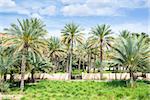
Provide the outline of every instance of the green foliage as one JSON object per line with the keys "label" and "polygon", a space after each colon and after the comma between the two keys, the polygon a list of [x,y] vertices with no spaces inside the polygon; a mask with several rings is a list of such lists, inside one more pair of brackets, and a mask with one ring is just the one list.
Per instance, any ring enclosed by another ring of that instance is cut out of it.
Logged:
{"label": "green foliage", "polygon": [[108,47],[110,44],[111,39],[112,41],[112,37],[110,35],[112,34],[112,30],[111,30],[109,25],[101,24],[103,25],[98,25],[92,28],[90,34],[93,36],[89,37],[89,40],[91,45],[95,45],[96,48],[98,46],[103,48],[104,46]]}
{"label": "green foliage", "polygon": [[62,56],[64,51],[61,47],[61,43],[59,39],[60,38],[52,37],[51,38],[47,40],[48,44],[48,48],[49,52],[48,51],[49,55],[49,58],[50,56],[52,60],[57,57],[58,57]]}
{"label": "green foliage", "polygon": [[33,18],[29,19],[23,19],[22,21],[18,20],[18,24],[11,24],[10,28],[6,28],[5,30],[7,34],[11,35],[14,37],[5,40],[5,43],[14,43],[12,44],[15,48],[15,50],[13,54],[19,54],[17,53],[21,54],[22,58],[21,63],[22,61],[21,68],[21,75],[22,73],[21,82],[20,88],[21,87],[23,91],[24,85],[24,74],[26,70],[25,70],[27,66],[26,63],[27,65],[27,57],[29,52],[33,54],[39,55],[42,56],[43,51],[46,46],[46,44],[44,40],[44,35],[46,35],[47,31],[46,32],[45,26],[41,20],[36,18]]}
{"label": "green foliage", "polygon": [[93,100],[120,100],[125,99],[129,100],[134,99],[138,100],[142,99],[147,100],[150,98],[150,84],[146,81],[147,82],[141,81],[137,82],[137,87],[133,88],[127,87],[127,85],[126,81],[119,81],[105,82],[87,81],[47,81],[43,80],[45,81],[41,81],[35,85],[27,85],[25,89],[25,94],[22,100],[30,100],[32,97],[32,100],[37,100],[42,99],[47,100],[51,99],[65,100],[67,99],[72,100],[76,99],[83,100],[88,100],[86,99]]}
{"label": "green foliage", "polygon": [[81,69],[79,73],[79,70],[74,69],[72,72],[73,75],[81,75],[82,74],[82,70]]}
{"label": "green foliage", "polygon": [[78,25],[74,23],[70,23],[68,24],[67,24],[63,27],[65,28],[61,30],[62,35],[61,36],[62,39],[61,39],[64,44],[71,44],[71,42],[72,40],[74,44],[78,43],[82,43],[83,37],[83,33],[80,32],[84,30],[82,29],[80,29],[82,28]]}
{"label": "green foliage", "polygon": [[9,83],[5,82],[0,82],[0,92],[8,92],[10,90],[9,87],[10,86]]}
{"label": "green foliage", "polygon": [[[66,70],[69,74],[69,78],[71,79],[71,74],[78,75],[80,76],[83,70],[87,69],[87,72],[90,72],[91,69],[94,68],[94,73],[98,68],[98,72],[100,71],[102,77],[103,68],[109,66],[115,67],[117,65],[122,67],[126,67],[126,72],[130,72],[132,78],[134,76],[131,73],[138,72],[150,72],[150,39],[148,34],[142,33],[141,34],[135,33],[131,33],[126,30],[122,31],[118,38],[114,39],[111,35],[112,31],[109,25],[98,25],[91,29],[90,36],[84,41],[83,33],[80,33],[83,31],[79,25],[72,23],[66,24],[61,31],[62,35],[61,36],[61,40],[56,37],[52,37],[47,40],[44,38],[47,32],[43,23],[40,19],[34,18],[30,19],[23,19],[22,21],[18,20],[18,24],[11,24],[10,28],[5,29],[6,33],[10,35],[10,38],[0,39],[0,44],[11,44],[11,46],[7,45],[8,46],[4,50],[2,46],[0,46],[0,73],[4,75],[11,74],[12,77],[14,73],[21,73],[21,85],[23,88],[24,82],[24,75],[26,71],[29,71],[33,74],[39,71],[44,72],[49,72],[52,65],[54,66],[53,68],[54,72],[58,71],[57,72]],[[47,82],[43,82],[44,86],[39,83],[40,87],[39,88],[45,89],[46,86],[52,86],[43,92],[46,94],[40,94],[36,96],[41,96],[45,95],[45,100],[47,96],[53,97],[57,96],[62,98],[67,97],[74,99],[75,96],[79,96],[82,99],[105,99],[107,97],[111,99],[128,99],[123,93],[117,92],[124,88],[125,92],[127,88],[121,87],[118,90],[113,88],[112,89],[111,95],[107,94],[109,92],[103,93],[101,90],[98,95],[95,91],[100,91],[94,88],[96,87],[100,87],[97,89],[104,89],[102,84],[99,86],[99,84],[94,82],[94,83],[90,82],[84,83],[77,83],[71,82],[71,85],[66,82],[62,83],[63,90],[60,92],[64,92],[66,94],[61,94],[57,89],[53,87],[60,87],[56,85],[62,85],[58,82]],[[36,91],[32,90],[29,86],[26,91],[31,92],[27,90],[30,89],[34,94],[30,94],[28,97],[36,95]],[[141,98],[146,98],[143,94],[138,97]],[[111,90],[110,86],[104,86],[107,90],[107,88]],[[68,93],[65,89],[73,90]],[[82,87],[80,85],[84,87],[86,89],[82,92]],[[83,96],[83,98],[80,94],[80,88]],[[51,96],[46,92],[52,92]],[[94,89],[87,87],[85,87],[89,85]],[[127,97],[133,93],[128,93]],[[64,87],[63,83],[64,84],[69,87]],[[44,90],[38,90],[40,93]],[[53,94],[53,93],[57,92],[59,94]],[[36,89],[37,85],[36,87],[30,86]],[[110,62],[104,62],[108,60]],[[101,78],[105,80],[105,77]],[[85,92],[87,88],[88,92]],[[75,92],[79,90],[79,93]],[[87,94],[93,94],[90,96]],[[121,70],[117,72],[122,72]],[[88,84],[93,84],[92,86]],[[72,69],[74,70],[72,73]]]}
{"label": "green foliage", "polygon": [[17,59],[17,55],[15,56],[14,57],[11,51],[12,48],[6,47],[0,47],[0,74],[3,74],[1,75],[10,73],[10,71],[14,71],[14,69],[18,69],[13,66],[16,64],[18,63],[16,63]]}
{"label": "green foliage", "polygon": [[128,37],[120,37],[118,41],[116,41],[115,46],[113,48],[115,52],[114,51],[113,59],[114,63],[121,65],[128,68],[129,69],[134,72],[138,71],[142,71],[147,70],[149,69],[150,61],[150,48],[148,44],[146,42],[147,38],[142,37],[144,36],[138,36],[140,37],[128,35]]}

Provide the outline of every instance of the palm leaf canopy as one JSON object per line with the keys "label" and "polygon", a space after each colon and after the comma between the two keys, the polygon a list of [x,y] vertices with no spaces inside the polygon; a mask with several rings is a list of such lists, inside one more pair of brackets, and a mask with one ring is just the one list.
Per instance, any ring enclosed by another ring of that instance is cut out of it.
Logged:
{"label": "palm leaf canopy", "polygon": [[16,49],[16,52],[20,52],[21,51],[25,48],[28,48],[28,51],[32,51],[34,53],[41,53],[42,48],[46,47],[45,46],[45,43],[43,38],[44,36],[45,34],[46,36],[47,30],[46,32],[45,26],[41,20],[36,18],[33,18],[29,19],[23,19],[22,21],[18,20],[18,24],[11,24],[11,27],[10,28],[6,28],[5,30],[7,34],[9,34],[13,36],[13,38],[7,39],[6,39],[5,43],[10,42],[12,42]]}
{"label": "palm leaf canopy", "polygon": [[150,65],[150,48],[147,44],[146,46],[146,41],[147,39],[142,36],[139,37],[133,36],[130,35],[128,38],[120,37],[120,41],[119,39],[115,44],[113,48],[115,52],[114,51],[113,61],[116,63],[129,68],[130,69],[134,71],[141,70],[139,71],[147,69]]}
{"label": "palm leaf canopy", "polygon": [[113,37],[109,36],[112,34],[112,30],[111,30],[109,25],[101,24],[103,25],[98,25],[92,28],[90,33],[91,37],[90,35],[89,40],[90,44],[94,46],[95,47],[99,47],[99,43],[103,41],[103,45],[107,46],[107,48],[110,44],[110,41],[114,40],[113,39]]}
{"label": "palm leaf canopy", "polygon": [[61,33],[63,33],[61,37],[62,38],[61,41],[65,44],[66,44],[70,43],[73,38],[73,42],[76,44],[77,43],[82,43],[83,39],[83,33],[80,32],[84,30],[80,28],[80,26],[73,23],[68,23],[70,24],[67,24],[63,27],[65,28],[61,30]]}

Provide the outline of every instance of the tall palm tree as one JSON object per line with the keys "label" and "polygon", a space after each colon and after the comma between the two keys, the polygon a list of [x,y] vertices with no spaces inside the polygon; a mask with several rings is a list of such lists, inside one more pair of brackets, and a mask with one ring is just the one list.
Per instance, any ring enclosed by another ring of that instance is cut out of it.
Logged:
{"label": "tall palm tree", "polygon": [[70,59],[69,68],[69,79],[71,79],[72,68],[72,64],[73,60],[72,62],[73,58],[73,47],[74,47],[76,43],[82,43],[83,38],[82,34],[83,35],[81,32],[82,30],[79,25],[77,25],[73,23],[68,23],[70,24],[66,24],[64,27],[64,29],[62,29],[61,33],[63,33],[62,36],[62,40],[64,41],[65,45],[66,43],[70,45],[69,52]]}
{"label": "tall palm tree", "polygon": [[6,33],[10,34],[14,36],[13,38],[7,40],[6,42],[12,42],[16,49],[15,48],[15,53],[17,52],[21,53],[22,57],[21,72],[21,82],[20,87],[22,91],[24,88],[24,81],[25,69],[27,61],[27,56],[29,51],[33,53],[40,54],[41,54],[43,49],[45,46],[45,42],[44,42],[42,37],[47,33],[46,28],[45,30],[45,26],[41,20],[36,18],[32,18],[30,19],[23,19],[22,21],[18,20],[18,24],[11,24],[11,27],[5,29]]}
{"label": "tall palm tree", "polygon": [[[112,29],[111,31],[110,26],[104,24],[102,25],[98,25],[93,28],[92,29],[90,34],[93,36],[89,38],[93,39],[92,40],[92,44],[96,44],[99,45],[100,50],[99,48],[100,52],[99,50],[100,54],[99,52],[100,56],[99,54],[100,58],[99,60],[101,64],[103,60],[103,49],[104,51],[103,47],[105,46],[109,46],[110,45],[109,42],[111,37],[110,36],[111,32],[112,34]],[[100,71],[101,71],[101,79],[102,77],[102,67]]]}
{"label": "tall palm tree", "polygon": [[133,87],[134,77],[133,79],[134,75],[134,72],[141,71],[147,69],[150,65],[150,50],[149,45],[146,44],[146,40],[148,39],[144,38],[143,37],[143,36],[138,37],[129,35],[127,38],[121,37],[118,39],[113,47],[114,51],[113,59],[115,63],[121,65],[125,67],[129,70],[130,74],[130,79],[131,87]]}

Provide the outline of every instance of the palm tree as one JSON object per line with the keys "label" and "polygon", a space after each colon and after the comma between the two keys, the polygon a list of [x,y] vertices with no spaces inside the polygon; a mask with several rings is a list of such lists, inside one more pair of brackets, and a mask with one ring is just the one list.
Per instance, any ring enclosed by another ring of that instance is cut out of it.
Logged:
{"label": "palm tree", "polygon": [[120,32],[120,36],[124,38],[126,38],[130,36],[130,32],[128,30],[124,30]]}
{"label": "palm tree", "polygon": [[50,61],[47,59],[45,58],[47,57],[43,57],[30,53],[28,55],[28,64],[31,68],[30,67],[31,71],[31,82],[35,82],[34,76],[35,72],[49,72],[52,66]]}
{"label": "palm tree", "polygon": [[64,42],[62,43],[65,43],[66,45],[66,43],[70,45],[69,52],[70,59],[69,68],[69,79],[71,79],[72,68],[72,64],[73,60],[72,62],[73,58],[73,48],[75,45],[74,44],[78,43],[82,43],[83,38],[82,34],[83,35],[81,32],[82,30],[79,25],[73,24],[75,23],[69,23],[71,24],[66,24],[64,27],[64,29],[62,29],[61,33],[64,33],[62,35],[62,39]]}
{"label": "palm tree", "polygon": [[[99,45],[100,51],[99,55],[100,53],[99,57],[100,55],[100,60],[99,58],[101,64],[103,60],[103,52],[104,48],[103,50],[104,44],[105,46],[109,45],[107,46],[111,45],[109,43],[111,37],[110,36],[111,32],[112,34],[112,29],[111,31],[110,26],[104,24],[102,25],[98,25],[93,28],[92,29],[90,34],[92,34],[92,37],[90,37],[92,40],[92,44],[96,44]],[[102,67],[100,71],[101,71],[101,79],[102,77]]]}
{"label": "palm tree", "polygon": [[148,45],[146,44],[146,40],[148,39],[144,38],[143,37],[143,36],[138,37],[129,35],[127,38],[121,37],[118,39],[113,47],[114,51],[115,51],[113,57],[114,62],[117,64],[124,66],[129,70],[130,74],[130,81],[131,87],[133,87],[134,79],[134,72],[141,71],[147,69],[148,69],[148,68],[150,64],[150,49]]}
{"label": "palm tree", "polygon": [[5,47],[0,47],[0,73],[4,75],[4,81],[6,81],[8,72],[9,72],[15,63],[16,61],[15,57],[12,56],[14,55],[10,54],[12,53],[8,51],[10,51],[9,48]]}
{"label": "palm tree", "polygon": [[48,39],[47,43],[48,41],[48,51],[49,57],[50,57],[52,62],[54,62],[54,65],[58,67],[58,65],[59,61],[58,61],[61,56],[63,56],[64,50],[60,47],[62,47],[59,39],[60,38],[52,37],[49,39]]}
{"label": "palm tree", "polygon": [[10,34],[14,36],[13,38],[7,40],[6,42],[12,42],[15,47],[16,48],[14,53],[19,52],[22,56],[21,73],[21,82],[20,87],[22,91],[24,88],[24,81],[25,69],[27,61],[27,56],[29,51],[33,53],[40,54],[41,54],[43,49],[45,46],[45,42],[44,42],[42,37],[47,33],[46,28],[45,30],[45,26],[41,20],[36,18],[32,18],[30,19],[23,19],[22,21],[18,20],[18,24],[11,24],[11,27],[5,29],[6,33]]}
{"label": "palm tree", "polygon": [[[86,51],[84,47],[86,45],[82,44],[78,45],[75,49],[75,54],[78,61],[78,69],[80,74],[81,64],[83,61],[84,63],[83,59],[84,60],[86,55]],[[82,69],[83,69],[83,68],[82,67]]]}

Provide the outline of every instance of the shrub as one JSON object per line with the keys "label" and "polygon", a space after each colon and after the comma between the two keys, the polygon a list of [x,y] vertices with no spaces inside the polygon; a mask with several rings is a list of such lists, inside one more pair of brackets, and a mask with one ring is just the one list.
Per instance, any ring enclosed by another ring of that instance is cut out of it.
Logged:
{"label": "shrub", "polygon": [[0,92],[8,92],[9,90],[9,85],[10,87],[9,83],[5,82],[0,82]]}

